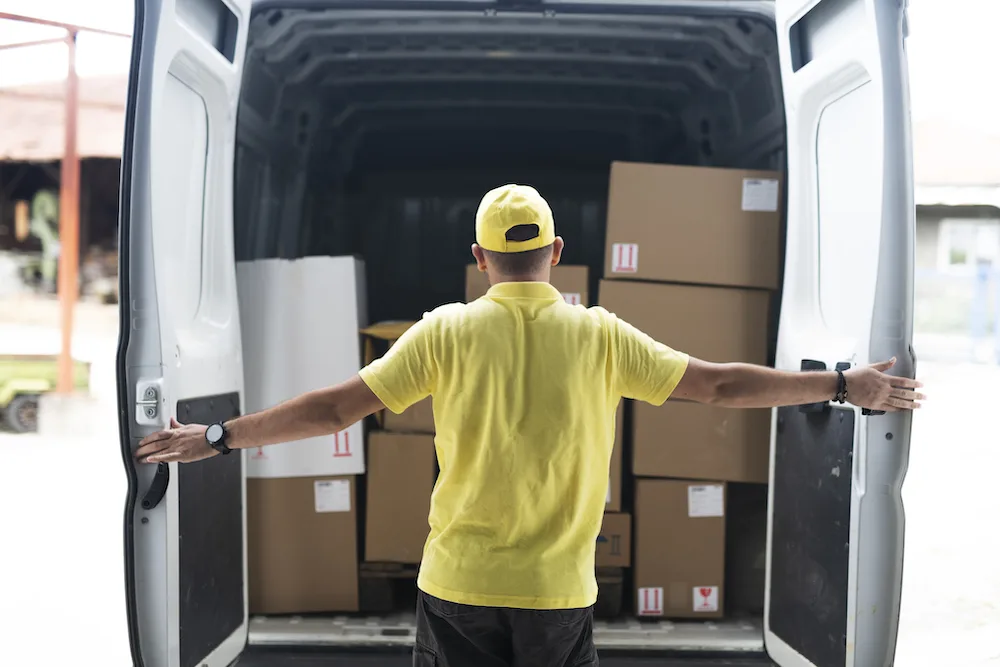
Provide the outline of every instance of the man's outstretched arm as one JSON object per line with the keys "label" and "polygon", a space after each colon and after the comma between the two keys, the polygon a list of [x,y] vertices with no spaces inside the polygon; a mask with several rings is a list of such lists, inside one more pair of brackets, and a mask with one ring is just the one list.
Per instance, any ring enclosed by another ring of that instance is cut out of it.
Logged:
{"label": "man's outstretched arm", "polygon": [[[684,374],[673,392],[672,397],[704,403],[737,408],[763,408],[824,402],[834,399],[838,391],[838,376],[835,371],[799,372],[781,371],[766,367],[740,363],[717,364],[691,358]],[[885,374],[895,364],[893,360],[854,368],[844,371],[847,393],[847,402],[860,407],[889,412],[919,408],[924,395],[915,391],[923,385],[917,381]]]}
{"label": "man's outstretched arm", "polygon": [[[266,410],[234,419],[225,424],[228,434],[226,445],[233,449],[247,449],[336,433],[386,406],[357,375],[335,386],[306,393]],[[170,462],[190,462],[208,458],[217,454],[205,438],[206,425],[190,424],[184,426],[171,419],[171,429],[153,434],[142,440],[135,454],[139,461],[147,463]]]}

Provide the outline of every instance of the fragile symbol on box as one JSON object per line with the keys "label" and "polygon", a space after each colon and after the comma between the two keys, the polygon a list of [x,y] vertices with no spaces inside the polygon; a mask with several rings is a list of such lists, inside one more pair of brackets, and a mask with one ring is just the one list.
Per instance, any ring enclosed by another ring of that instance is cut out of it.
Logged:
{"label": "fragile symbol on box", "polygon": [[663,616],[663,587],[656,588],[640,588],[638,591],[638,615],[643,616]]}
{"label": "fragile symbol on box", "polygon": [[259,460],[266,459],[267,457],[263,450],[263,447],[258,447],[254,453],[249,457],[254,460]]}
{"label": "fragile symbol on box", "polygon": [[581,293],[562,293],[563,298],[568,304],[573,305],[581,305],[582,301]]}
{"label": "fragile symbol on box", "polygon": [[719,608],[719,594],[718,587],[713,586],[711,587],[695,587],[693,590],[693,610],[696,612],[706,613],[717,612]]}
{"label": "fragile symbol on box", "polygon": [[638,244],[616,244],[612,245],[612,273],[633,273],[637,272],[638,264]]}
{"label": "fragile symbol on box", "polygon": [[336,458],[350,457],[351,455],[349,433],[346,431],[345,431],[334,434],[334,446],[333,457]]}

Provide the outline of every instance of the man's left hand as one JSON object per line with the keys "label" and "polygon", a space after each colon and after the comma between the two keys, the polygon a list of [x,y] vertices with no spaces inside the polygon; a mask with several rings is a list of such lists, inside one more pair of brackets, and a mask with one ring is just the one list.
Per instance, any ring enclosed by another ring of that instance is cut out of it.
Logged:
{"label": "man's left hand", "polygon": [[135,453],[136,459],[144,463],[189,463],[209,458],[219,454],[207,441],[206,434],[207,426],[198,424],[181,425],[176,419],[170,418],[170,429],[152,434],[143,439]]}

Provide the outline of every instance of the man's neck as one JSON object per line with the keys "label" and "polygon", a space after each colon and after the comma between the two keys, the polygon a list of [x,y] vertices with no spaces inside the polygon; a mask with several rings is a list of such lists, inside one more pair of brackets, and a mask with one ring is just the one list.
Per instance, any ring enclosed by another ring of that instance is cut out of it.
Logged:
{"label": "man's neck", "polygon": [[541,272],[537,274],[518,276],[493,276],[488,274],[489,281],[491,286],[503,283],[530,282],[539,282],[550,283],[550,276],[549,272]]}

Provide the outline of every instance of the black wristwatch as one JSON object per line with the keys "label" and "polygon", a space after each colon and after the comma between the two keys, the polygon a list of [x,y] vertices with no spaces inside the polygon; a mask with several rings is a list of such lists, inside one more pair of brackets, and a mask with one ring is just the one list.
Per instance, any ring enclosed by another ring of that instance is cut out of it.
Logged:
{"label": "black wristwatch", "polygon": [[207,441],[210,446],[221,454],[226,455],[230,454],[233,450],[225,444],[229,434],[223,422],[218,422],[209,426],[206,431],[205,436]]}

